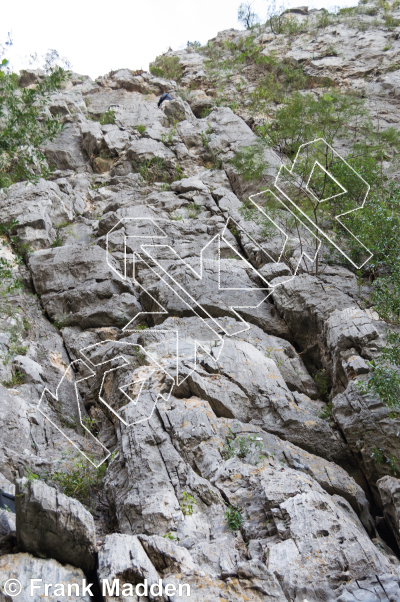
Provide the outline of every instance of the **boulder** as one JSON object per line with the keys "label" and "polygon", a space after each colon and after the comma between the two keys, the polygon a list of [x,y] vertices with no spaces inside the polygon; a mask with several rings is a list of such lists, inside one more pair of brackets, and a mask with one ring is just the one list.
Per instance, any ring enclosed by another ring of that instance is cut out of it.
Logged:
{"label": "boulder", "polygon": [[[320,600],[335,602],[340,594],[347,600],[343,591],[347,590],[346,581],[376,580],[376,576],[388,575],[393,591],[398,597],[400,589],[389,559],[377,549],[368,536],[348,502],[337,495],[329,496],[310,478],[271,460],[260,468],[242,464],[238,458],[232,458],[226,462],[211,480],[233,507],[240,507],[244,520],[242,530],[248,539],[258,539],[261,543],[261,557],[267,558],[268,569],[274,574],[285,592],[299,592],[301,598],[316,602]],[[343,554],[347,564],[342,563]]]}
{"label": "boulder", "polygon": [[172,183],[170,186],[170,189],[177,192],[182,193],[188,192],[193,190],[196,191],[209,191],[208,187],[199,179],[195,176],[189,178],[185,178]]}
{"label": "boulder", "polygon": [[142,139],[132,141],[127,150],[127,157],[132,161],[139,164],[146,161],[150,161],[156,158],[161,159],[165,162],[165,165],[169,167],[174,166],[176,158],[173,152],[161,142],[147,138],[140,138]]}
{"label": "boulder", "polygon": [[[198,256],[204,247],[201,278],[195,276],[190,266],[183,266],[178,262],[169,262],[167,270],[169,276],[196,298],[197,303],[207,311],[209,316],[216,318],[227,316],[237,318],[239,314],[244,320],[259,327],[270,334],[290,340],[291,334],[286,324],[279,316],[274,306],[267,301],[268,291],[257,289],[250,278],[247,264],[240,259],[240,255],[234,252],[235,247],[226,245],[227,252],[231,254],[231,259],[217,260],[219,249],[217,241],[201,235],[201,226],[192,228],[197,234]],[[172,315],[180,317],[192,315],[186,297],[165,286],[164,282],[148,270],[143,270],[139,276],[150,296],[141,293],[140,299],[147,311],[155,311],[157,306],[155,301],[161,304]],[[154,315],[154,323],[161,323],[166,318],[162,315]],[[224,236],[229,243],[233,236],[229,239],[230,232],[226,228]],[[190,265],[198,265],[198,258],[190,259]],[[191,245],[190,255],[195,255],[196,249]],[[157,250],[151,250],[152,256],[157,257]],[[246,329],[237,327],[237,331]],[[209,240],[210,244],[204,248]]]}
{"label": "boulder", "polygon": [[366,394],[361,392],[355,381],[351,381],[346,390],[332,399],[333,416],[340,429],[346,438],[347,446],[357,459],[360,466],[374,494],[377,505],[381,506],[381,501],[376,484],[377,480],[396,471],[400,457],[400,444],[398,434],[400,427],[400,419],[396,417],[391,417],[391,409],[383,405],[377,397],[371,394]]}
{"label": "boulder", "polygon": [[42,366],[33,360],[25,356],[18,355],[13,358],[12,363],[15,370],[24,375],[24,382],[27,383],[41,384],[43,382],[43,378],[44,372]]}
{"label": "boulder", "polygon": [[[89,602],[93,599],[88,591],[84,592],[83,589],[90,584],[87,580],[83,571],[68,564],[64,565],[53,559],[38,558],[26,553],[4,555],[0,557],[0,582],[4,589],[4,584],[9,580],[18,580],[21,585],[21,592],[17,595],[7,595],[4,590],[0,592],[0,598],[2,602],[41,602],[45,598],[54,602],[61,599],[73,599],[79,602]],[[89,591],[94,595],[96,590],[92,587]],[[38,586],[31,593],[31,585]],[[51,585],[46,592],[45,584]],[[71,596],[68,595],[68,586],[70,586]],[[78,593],[73,584],[78,584]],[[57,589],[55,584],[62,585]],[[32,583],[33,578],[38,581]]]}
{"label": "boulder", "polygon": [[[119,579],[120,589],[122,589],[123,585],[129,583],[135,585],[142,583],[146,580],[149,587],[159,582],[159,576],[151,561],[144,550],[140,541],[137,536],[133,535],[120,534],[114,533],[105,537],[104,544],[99,550],[97,575],[101,583],[107,580],[111,584],[114,579]],[[165,598],[151,595],[150,600],[161,601]],[[107,602],[116,599],[111,597],[105,596]]]}
{"label": "boulder", "polygon": [[195,118],[190,107],[188,103],[184,101],[180,98],[177,98],[165,104],[164,112],[170,121],[175,123],[180,122],[185,120],[190,121],[195,120]]}
{"label": "boulder", "polygon": [[95,529],[93,517],[78,500],[68,497],[39,480],[29,480],[25,478],[16,481],[16,509],[17,539],[20,550],[28,552],[40,557],[53,558],[65,564],[71,564],[87,572],[95,568],[97,551]]}
{"label": "boulder", "polygon": [[203,90],[194,90],[189,93],[188,98],[188,102],[194,114],[198,118],[204,117],[204,113],[205,109],[210,109],[213,105],[214,102],[212,98],[206,94]]}
{"label": "boulder", "polygon": [[29,251],[41,249],[50,247],[56,237],[56,228],[58,224],[72,221],[74,214],[73,206],[74,202],[74,196],[63,192],[55,182],[46,181],[41,179],[37,184],[18,183],[11,186],[5,195],[0,198],[0,223],[5,224],[15,223],[11,229],[10,234],[17,237],[18,244]]}
{"label": "boulder", "polygon": [[79,126],[79,122],[69,124],[53,141],[48,141],[44,146],[44,152],[50,166],[60,170],[89,171],[91,170],[88,164],[88,158],[82,147],[81,131]]}
{"label": "boulder", "polygon": [[20,72],[19,87],[24,88],[38,83],[44,79],[45,73],[42,69],[32,70],[34,69],[21,69]]}
{"label": "boulder", "polygon": [[123,326],[141,311],[133,285],[128,280],[124,280],[118,276],[119,266],[104,250],[97,246],[73,245],[33,253],[28,260],[36,290],[40,296],[52,320],[58,319],[65,326],[79,325],[83,327],[98,327],[116,325]]}
{"label": "boulder", "polygon": [[14,513],[10,510],[4,508],[0,508],[0,556],[6,552],[12,551],[16,544],[16,518]]}

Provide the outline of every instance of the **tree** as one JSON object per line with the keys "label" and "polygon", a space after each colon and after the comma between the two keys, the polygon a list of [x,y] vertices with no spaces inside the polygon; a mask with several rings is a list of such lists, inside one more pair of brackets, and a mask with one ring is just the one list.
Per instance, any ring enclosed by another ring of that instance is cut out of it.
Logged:
{"label": "tree", "polygon": [[276,0],[273,0],[269,5],[267,15],[267,22],[269,21],[270,28],[272,33],[278,34],[283,33],[284,26],[285,20],[285,7],[283,4],[277,7]]}
{"label": "tree", "polygon": [[256,13],[252,12],[253,3],[248,1],[240,4],[238,11],[238,21],[248,29],[252,28],[255,24],[259,22],[259,18]]}
{"label": "tree", "polygon": [[9,62],[3,56],[7,46],[11,44],[9,39],[5,45],[0,47],[0,114],[0,189],[5,188],[18,181],[30,181],[35,182],[41,177],[46,177],[50,171],[44,154],[41,148],[46,141],[55,139],[62,129],[63,125],[61,118],[51,114],[47,108],[51,94],[55,93],[68,78],[69,72],[54,63],[59,57],[55,51],[50,51],[46,57],[43,74],[36,86],[23,89],[19,88],[19,76],[9,69]]}
{"label": "tree", "polygon": [[[382,130],[373,125],[372,118],[361,99],[353,95],[344,95],[332,89],[316,97],[312,94],[294,92],[257,131],[260,139],[251,147],[241,149],[232,160],[232,164],[245,180],[255,182],[265,191],[270,185],[268,166],[265,162],[265,148],[274,148],[288,168],[281,170],[280,184],[291,202],[287,203],[270,194],[259,195],[257,202],[269,219],[264,219],[251,203],[244,203],[243,216],[260,227],[260,237],[271,242],[277,234],[277,228],[271,223],[271,219],[289,236],[293,252],[290,258],[308,249],[316,253],[319,248],[320,228],[345,251],[351,262],[348,266],[363,265],[364,258],[373,253],[363,270],[376,277],[391,271],[392,277],[383,281],[376,293],[382,315],[399,315],[397,298],[400,287],[399,251],[400,247],[400,191],[398,186],[388,184],[388,175],[382,164],[390,160],[394,169],[400,157],[400,134],[393,128]],[[322,262],[345,262],[325,240],[319,254]],[[347,148],[344,162],[328,145]],[[304,260],[303,268],[318,272],[318,254],[313,267]],[[353,211],[362,206],[367,192],[367,183],[371,185],[366,204],[361,211]],[[289,171],[296,157],[296,168],[292,175]],[[345,216],[338,221],[335,217],[340,214]],[[322,139],[328,143],[317,142]]]}

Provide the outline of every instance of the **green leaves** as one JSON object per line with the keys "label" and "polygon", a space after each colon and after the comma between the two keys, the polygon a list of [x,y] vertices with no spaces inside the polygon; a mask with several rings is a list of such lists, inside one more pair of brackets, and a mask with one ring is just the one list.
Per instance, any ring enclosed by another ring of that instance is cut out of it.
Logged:
{"label": "green leaves", "polygon": [[232,531],[236,531],[240,529],[244,521],[244,519],[241,513],[241,508],[236,507],[232,506],[228,506],[228,507],[225,513],[225,518],[228,524],[229,529]]}
{"label": "green leaves", "polygon": [[40,177],[46,177],[50,171],[41,147],[47,140],[54,140],[64,127],[61,118],[52,116],[46,108],[51,95],[58,90],[67,79],[69,74],[60,67],[53,67],[34,88],[19,89],[17,74],[3,71],[9,61],[3,59],[1,65],[0,76],[0,188],[6,188],[17,181],[28,181],[37,182]]}
{"label": "green leaves", "polygon": [[[380,356],[375,360],[371,377],[365,382],[358,382],[358,386],[363,393],[371,392],[378,396],[382,404],[391,409],[400,409],[400,334],[387,331],[387,343]],[[391,417],[397,417],[398,411],[391,415]]]}
{"label": "green leaves", "polygon": [[150,63],[150,72],[157,77],[161,77],[179,82],[183,74],[183,70],[178,57],[174,56],[170,57],[163,55],[156,57],[154,62]]}
{"label": "green leaves", "polygon": [[115,120],[115,111],[113,110],[108,110],[100,116],[99,123],[100,121],[100,125],[103,125],[114,124]]}
{"label": "green leaves", "polygon": [[[372,299],[379,316],[388,322],[395,324],[400,324],[400,268],[399,261],[397,261],[392,268],[392,274],[389,276],[385,276],[376,280],[374,290],[372,294]],[[400,362],[395,362],[399,365],[400,365]]]}

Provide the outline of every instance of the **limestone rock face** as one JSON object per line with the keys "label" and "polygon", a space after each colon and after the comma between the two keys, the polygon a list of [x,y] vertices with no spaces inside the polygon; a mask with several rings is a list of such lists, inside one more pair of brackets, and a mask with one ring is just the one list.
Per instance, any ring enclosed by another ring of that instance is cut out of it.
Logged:
{"label": "limestone rock face", "polygon": [[[121,325],[127,321],[127,313],[132,319],[141,309],[136,297],[134,289],[129,283],[125,283],[116,275],[111,266],[116,265],[112,260],[110,267],[106,261],[106,254],[99,246],[91,247],[73,245],[32,254],[30,258],[30,267],[36,289],[42,297],[48,312],[54,319],[58,316],[70,325],[78,324],[83,327]],[[58,273],[64,274],[62,280],[59,279]]]}
{"label": "limestone rock face", "polygon": [[382,501],[385,519],[389,524],[399,546],[400,544],[400,526],[399,522],[400,500],[400,484],[398,479],[389,476],[385,476],[377,481],[377,485]]}
{"label": "limestone rock face", "polygon": [[[82,586],[89,583],[85,578],[83,571],[68,564],[64,565],[51,558],[45,559],[36,557],[30,554],[23,553],[7,554],[0,557],[0,575],[1,583],[5,584],[8,579],[17,579],[21,584],[22,588],[20,594],[12,596],[8,595],[2,590],[0,595],[2,602],[9,602],[16,600],[23,602],[33,601],[40,602],[45,595],[44,584],[59,584],[63,586],[57,591],[55,587],[49,588],[47,597],[53,600],[62,595],[67,597],[69,587],[75,600],[88,602],[92,599],[88,592],[82,593]],[[39,589],[34,588],[31,595],[31,579],[38,579],[33,585],[38,585]],[[77,584],[79,588],[78,593],[73,584]]]}
{"label": "limestone rock face", "polygon": [[[274,148],[261,148],[262,185],[239,175],[234,162],[254,143],[266,117],[251,110],[259,81],[267,82],[271,56],[279,67],[282,87],[293,67],[308,80],[304,91],[318,97],[328,80],[339,90],[349,90],[373,108],[372,125],[398,130],[400,38],[384,7],[362,3],[335,16],[305,7],[292,8],[281,17],[291,33],[275,34],[267,23],[245,31],[231,29],[219,33],[206,47],[165,52],[166,61],[180,62],[180,82],[124,67],[95,80],[73,73],[63,89],[50,96],[48,110],[66,123],[61,135],[42,146],[52,175],[31,185],[21,181],[0,192],[0,260],[11,272],[0,283],[0,488],[16,497],[16,514],[0,509],[0,584],[15,578],[26,584],[31,574],[52,584],[117,579],[133,593],[103,595],[107,601],[141,600],[136,585],[189,585],[191,594],[146,593],[146,600],[212,602],[367,602],[399,600],[400,416],[362,388],[386,343],[387,326],[371,305],[372,282],[360,281],[352,267],[322,262],[317,272],[309,261],[294,275],[299,249],[282,253],[283,234],[266,235],[265,223],[248,220],[248,197],[272,186],[286,157]],[[20,73],[21,89],[43,80],[43,72],[26,70]],[[76,483],[75,499],[62,493],[65,481]],[[164,91],[174,98],[160,109],[156,104]],[[232,61],[231,44],[240,49],[240,59]],[[28,602],[27,588],[14,599]],[[22,284],[6,290],[11,277]],[[268,119],[281,105],[270,104]],[[391,8],[395,22],[400,16],[395,5]],[[336,149],[346,154],[346,139]],[[0,590],[1,602],[12,598]],[[32,599],[44,599],[38,590]]]}
{"label": "limestone rock face", "polygon": [[16,482],[16,516],[18,545],[20,549],[38,556],[54,558],[65,564],[71,564],[86,571],[94,570],[95,566],[96,543],[93,517],[77,500],[70,498],[41,482],[22,479]]}
{"label": "limestone rock face", "polygon": [[54,241],[56,237],[56,226],[61,223],[71,221],[74,215],[74,200],[72,196],[64,193],[56,183],[42,180],[36,185],[14,184],[9,190],[8,195],[0,199],[0,209],[5,223],[14,224],[10,233],[17,236],[19,243],[27,245],[33,250],[48,248]]}

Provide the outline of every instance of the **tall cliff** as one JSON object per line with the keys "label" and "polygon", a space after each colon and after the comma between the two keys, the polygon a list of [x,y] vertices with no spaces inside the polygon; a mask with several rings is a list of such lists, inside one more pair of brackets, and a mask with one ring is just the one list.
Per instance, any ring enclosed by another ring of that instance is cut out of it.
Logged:
{"label": "tall cliff", "polygon": [[[357,269],[357,261],[348,261],[350,245],[344,240],[345,257],[324,239],[317,269],[312,257],[313,240],[291,234],[267,230],[263,211],[249,216],[249,196],[273,190],[281,165],[291,166],[301,145],[276,140],[258,150],[259,178],[250,177],[242,167],[260,138],[294,93],[331,103],[341,93],[366,112],[370,131],[392,133],[380,165],[386,182],[397,182],[397,168],[389,144],[399,129],[400,11],[396,3],[360,4],[334,15],[301,7],[247,31],[224,30],[204,47],[191,46],[156,58],[150,73],[121,69],[94,80],[73,73],[59,93],[52,95],[48,111],[63,118],[64,131],[44,148],[53,175],[37,184],[18,182],[0,195],[1,257],[14,267],[2,284],[0,327],[0,487],[7,493],[16,492],[16,515],[2,510],[0,526],[0,582],[14,577],[24,582],[31,574],[48,582],[120,578],[122,583],[158,582],[191,585],[190,596],[149,595],[151,600],[341,602],[399,600],[400,420],[395,404],[389,405],[368,384],[388,343],[388,326],[395,336],[399,328],[384,321],[373,303],[374,277],[389,273],[387,267]],[[343,157],[357,141],[356,113],[342,127],[352,134],[325,140]],[[24,70],[19,86],[35,86],[42,73]],[[281,224],[288,208],[274,208],[273,217]],[[325,214],[322,225],[332,236],[337,235]],[[156,103],[165,91],[173,97],[159,108]],[[24,589],[15,600],[32,600]],[[318,123],[307,113],[303,123]],[[12,600],[3,590],[1,599]]]}

